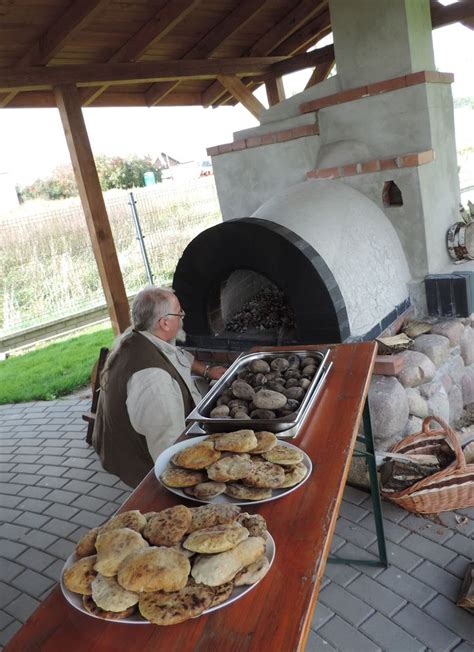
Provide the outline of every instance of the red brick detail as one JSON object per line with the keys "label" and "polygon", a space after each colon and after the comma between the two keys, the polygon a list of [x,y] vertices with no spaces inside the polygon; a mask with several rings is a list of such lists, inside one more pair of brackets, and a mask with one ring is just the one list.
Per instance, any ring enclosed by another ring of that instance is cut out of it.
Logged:
{"label": "red brick detail", "polygon": [[397,167],[409,167],[416,166],[428,163],[434,161],[434,154],[433,150],[429,150],[422,152],[405,154],[397,157]]}
{"label": "red brick detail", "polygon": [[361,162],[361,171],[362,173],[366,173],[375,172],[380,170],[380,162],[377,158],[373,160],[365,162]]}
{"label": "red brick detail", "polygon": [[350,164],[342,166],[341,168],[342,176],[352,176],[357,174],[358,173],[357,169],[357,165],[355,162],[354,164]]}
{"label": "red brick detail", "polygon": [[302,114],[313,112],[326,107],[381,93],[388,92],[408,86],[423,83],[452,83],[455,76],[451,73],[442,73],[435,71],[421,71],[415,73],[386,80],[336,93],[328,96],[305,102],[300,105],[299,110]]}
{"label": "red brick detail", "polygon": [[307,125],[261,135],[253,136],[230,143],[226,143],[218,146],[208,148],[207,152],[209,156],[217,156],[217,155],[265,145],[273,144],[277,142],[283,142],[303,137],[319,134],[319,129],[317,124],[312,125]]}
{"label": "red brick detail", "polygon": [[388,92],[402,88],[406,86],[406,76],[402,76],[371,84],[367,86],[368,95],[373,95]]}
{"label": "red brick detail", "polygon": [[373,373],[379,375],[395,376],[400,373],[400,372],[404,366],[404,358],[395,356],[385,355],[376,355],[374,369]]}
{"label": "red brick detail", "polygon": [[385,170],[394,169],[398,167],[397,164],[397,159],[395,158],[387,158],[385,159],[380,159],[379,164],[380,162],[380,170]]}

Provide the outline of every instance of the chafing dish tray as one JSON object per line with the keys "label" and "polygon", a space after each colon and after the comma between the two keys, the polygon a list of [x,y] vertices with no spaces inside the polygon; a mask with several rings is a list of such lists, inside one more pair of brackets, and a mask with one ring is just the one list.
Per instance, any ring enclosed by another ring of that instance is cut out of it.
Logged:
{"label": "chafing dish tray", "polygon": [[[292,351],[280,350],[282,351],[244,353],[239,356],[220,379],[214,385],[208,393],[188,416],[186,422],[188,426],[186,433],[191,435],[198,429],[192,428],[192,424],[199,426],[199,432],[227,432],[241,429],[268,430],[283,438],[295,438],[310,408],[314,404],[324,385],[332,364],[329,360],[331,350],[323,351],[300,350]],[[253,361],[262,360],[270,364],[277,358],[287,358],[294,355],[298,356],[304,365],[305,358],[311,358],[315,360],[316,370],[297,409],[291,413],[273,418],[257,418],[243,419],[227,417],[211,417],[210,414],[225,390],[230,389],[233,382],[241,377]]]}

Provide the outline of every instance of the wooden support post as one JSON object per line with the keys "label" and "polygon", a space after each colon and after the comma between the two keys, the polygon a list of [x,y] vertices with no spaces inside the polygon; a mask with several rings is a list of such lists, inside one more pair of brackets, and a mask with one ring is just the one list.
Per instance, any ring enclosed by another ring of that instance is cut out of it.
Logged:
{"label": "wooden support post", "polygon": [[231,93],[238,101],[258,119],[265,108],[264,106],[239,79],[238,77],[229,75],[218,75],[217,79],[227,91]]}
{"label": "wooden support post", "polygon": [[285,94],[283,82],[282,77],[273,77],[275,78],[270,78],[265,81],[266,90],[269,106],[272,106],[284,100],[285,100]]}
{"label": "wooden support post", "polygon": [[329,60],[331,61],[324,62],[317,65],[313,71],[305,87],[305,90],[325,80],[331,71],[335,63],[335,60]]}
{"label": "wooden support post", "polygon": [[86,128],[82,112],[80,98],[77,88],[73,85],[68,84],[55,87],[54,91],[64,130],[73,166],[75,176],[103,288],[111,321],[115,334],[123,332],[129,324],[129,306],[110,225]]}

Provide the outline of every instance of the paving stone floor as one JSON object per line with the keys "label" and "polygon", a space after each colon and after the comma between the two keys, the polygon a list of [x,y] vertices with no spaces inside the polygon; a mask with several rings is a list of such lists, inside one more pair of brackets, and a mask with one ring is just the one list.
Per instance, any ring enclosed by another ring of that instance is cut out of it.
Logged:
{"label": "paving stone floor", "polygon": [[[90,400],[85,393],[54,401],[0,406],[0,647],[5,645],[57,582],[64,561],[83,532],[101,523],[119,507],[130,491],[118,478],[103,471],[94,452],[84,441],[86,425],[79,416],[89,408]],[[438,522],[410,514],[391,504],[383,503],[390,567],[386,569],[364,566],[327,565],[306,650],[365,652],[380,650],[397,652],[426,651],[474,652],[474,615],[454,605],[467,564],[474,556],[474,508],[442,514]],[[370,498],[365,492],[347,486],[342,504],[332,547],[340,555],[373,558],[377,548]]]}

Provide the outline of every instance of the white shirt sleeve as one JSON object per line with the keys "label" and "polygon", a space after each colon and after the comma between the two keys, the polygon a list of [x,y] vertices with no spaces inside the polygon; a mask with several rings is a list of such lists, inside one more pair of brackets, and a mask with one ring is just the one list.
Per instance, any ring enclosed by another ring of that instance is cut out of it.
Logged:
{"label": "white shirt sleeve", "polygon": [[185,428],[183,399],[178,383],[164,370],[157,368],[147,368],[132,375],[127,384],[127,409],[132,426],[139,433],[145,436],[150,454],[154,461],[163,450],[172,444]]}

